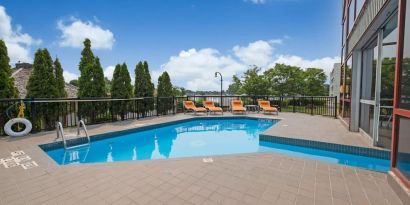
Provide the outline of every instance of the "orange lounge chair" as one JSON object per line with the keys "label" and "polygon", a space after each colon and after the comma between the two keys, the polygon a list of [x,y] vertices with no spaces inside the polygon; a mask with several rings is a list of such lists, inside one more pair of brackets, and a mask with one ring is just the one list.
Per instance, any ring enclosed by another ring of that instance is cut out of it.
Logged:
{"label": "orange lounge chair", "polygon": [[222,116],[223,115],[223,111],[221,107],[217,107],[213,104],[215,103],[211,101],[203,101],[203,104],[206,109],[211,113],[213,112],[215,114],[217,112],[221,112]]}
{"label": "orange lounge chair", "polygon": [[262,109],[265,114],[268,113],[276,113],[278,116],[278,109],[275,107],[270,106],[270,102],[266,100],[262,100],[258,101],[258,103],[259,106],[261,110]]}
{"label": "orange lounge chair", "polygon": [[247,108],[243,107],[243,102],[240,100],[232,100],[231,103],[231,109],[232,113],[236,112],[240,112],[245,114],[246,113],[246,109]]}
{"label": "orange lounge chair", "polygon": [[203,107],[196,107],[194,103],[191,101],[183,101],[184,109],[184,114],[188,111],[193,111],[196,116],[197,112],[200,112],[207,113],[207,110]]}

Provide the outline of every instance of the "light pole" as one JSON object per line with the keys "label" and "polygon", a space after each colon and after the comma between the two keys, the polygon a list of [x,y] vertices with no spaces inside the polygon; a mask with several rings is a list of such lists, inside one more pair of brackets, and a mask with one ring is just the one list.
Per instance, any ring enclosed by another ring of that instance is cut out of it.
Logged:
{"label": "light pole", "polygon": [[220,90],[221,94],[220,92],[221,96],[221,104],[220,105],[222,109],[223,107],[223,78],[221,73],[219,72],[215,72],[215,78],[218,77],[218,73],[220,76],[221,85],[220,83],[221,88],[221,92]]}

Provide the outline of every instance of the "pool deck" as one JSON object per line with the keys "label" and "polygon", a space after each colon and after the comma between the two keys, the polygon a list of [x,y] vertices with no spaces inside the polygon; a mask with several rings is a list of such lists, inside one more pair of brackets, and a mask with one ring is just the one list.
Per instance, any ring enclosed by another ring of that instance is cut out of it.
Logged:
{"label": "pool deck", "polygon": [[[212,163],[204,163],[202,157],[182,158],[178,159],[124,162],[59,166],[36,145],[52,142],[56,136],[55,132],[42,132],[22,138],[12,139],[6,137],[0,138],[0,158],[10,157],[10,152],[21,150],[28,154],[40,166],[25,170],[21,166],[9,168],[0,167],[0,204],[279,204],[321,204],[326,205],[359,204],[380,204],[391,205],[402,204],[387,182],[387,174],[312,160],[286,156],[275,153],[261,153],[215,156]],[[312,116],[304,114],[280,113],[278,117],[259,114],[249,114],[248,116],[276,118],[282,120],[264,133],[272,135],[367,147],[372,147],[371,141],[357,133],[348,132],[339,120],[328,117]],[[159,117],[87,126],[90,135],[132,128],[151,124],[195,117],[196,116],[179,114],[172,116]],[[231,116],[227,113],[223,116]]]}

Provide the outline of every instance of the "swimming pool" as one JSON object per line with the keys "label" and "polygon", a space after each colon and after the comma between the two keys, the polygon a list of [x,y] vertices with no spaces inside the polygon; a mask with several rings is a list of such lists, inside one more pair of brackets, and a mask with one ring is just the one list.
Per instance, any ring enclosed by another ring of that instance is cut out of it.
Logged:
{"label": "swimming pool", "polygon": [[344,164],[383,172],[389,170],[389,160],[375,158],[329,151],[312,148],[260,141],[259,135],[276,124],[280,120],[268,119],[262,119],[247,117],[218,117],[216,118],[198,118],[143,128],[117,133],[109,133],[100,138],[96,136],[89,146],[87,146],[65,150],[61,147],[47,148],[41,146],[46,153],[60,165],[84,163],[97,163],[122,161],[162,159],[201,156],[208,156],[232,154],[264,152],[276,152],[288,155],[319,160],[331,163]]}

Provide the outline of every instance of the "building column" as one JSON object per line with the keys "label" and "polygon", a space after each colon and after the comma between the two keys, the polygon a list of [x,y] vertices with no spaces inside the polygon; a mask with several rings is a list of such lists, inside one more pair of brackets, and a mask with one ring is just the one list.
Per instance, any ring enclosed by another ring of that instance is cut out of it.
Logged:
{"label": "building column", "polygon": [[360,99],[361,83],[362,59],[362,51],[358,50],[360,51],[353,51],[352,58],[353,61],[352,66],[352,85],[351,98],[351,114],[350,127],[350,131],[354,131],[357,132],[359,131],[359,127]]}

